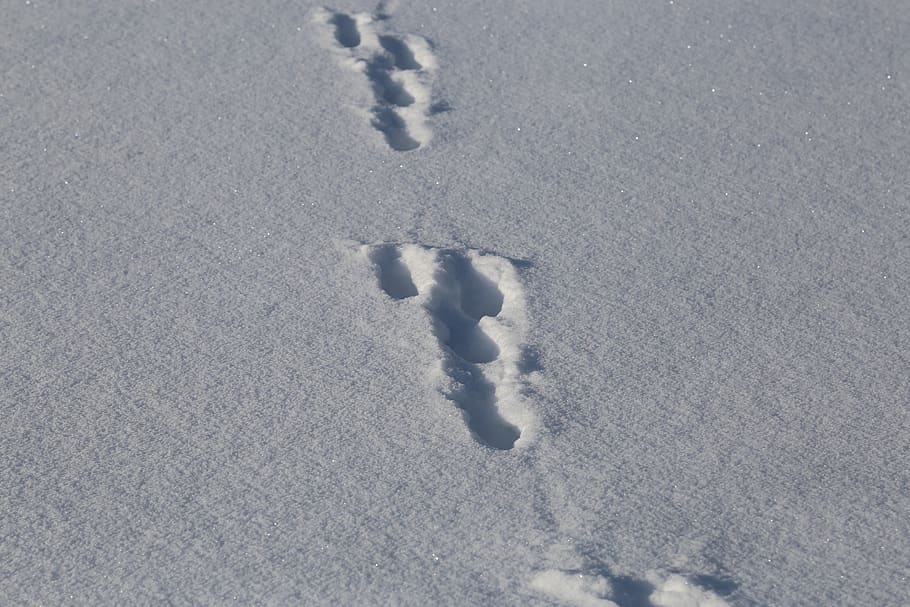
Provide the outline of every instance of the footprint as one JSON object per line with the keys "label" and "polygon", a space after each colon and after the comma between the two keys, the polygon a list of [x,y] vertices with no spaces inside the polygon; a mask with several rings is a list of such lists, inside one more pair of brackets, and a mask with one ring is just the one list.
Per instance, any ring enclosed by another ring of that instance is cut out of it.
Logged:
{"label": "footprint", "polygon": [[370,252],[370,260],[376,265],[381,288],[392,298],[398,300],[414,296],[418,293],[407,267],[401,260],[399,250],[393,246],[377,246]]}
{"label": "footprint", "polygon": [[387,107],[378,107],[373,110],[374,117],[371,122],[372,126],[382,133],[389,147],[396,151],[408,151],[416,149],[420,146],[420,142],[416,140],[409,135],[408,125],[402,117],[392,109]]}
{"label": "footprint", "polygon": [[537,573],[530,581],[530,587],[536,592],[547,595],[565,604],[580,607],[730,607],[725,600],[713,592],[678,574],[671,574],[665,578],[653,572],[646,575],[644,579],[612,575],[607,571],[562,570],[548,569]]}
{"label": "footprint", "polygon": [[397,69],[406,70],[419,70],[423,68],[417,61],[412,50],[402,40],[390,35],[379,36],[380,43],[384,50],[390,54],[394,60],[394,65]]}
{"label": "footprint", "polygon": [[437,257],[442,268],[442,278],[437,295],[433,302],[434,316],[441,325],[437,337],[461,358],[470,363],[488,363],[496,359],[500,352],[498,346],[478,325],[483,317],[496,318],[502,309],[503,295],[494,283],[477,272],[467,258],[455,251],[440,251]]}
{"label": "footprint", "polygon": [[387,105],[393,105],[399,107],[407,107],[411,105],[415,102],[415,98],[409,94],[404,85],[400,82],[393,79],[390,72],[383,67],[379,62],[367,64],[367,75],[372,85],[375,97],[383,102]]}
{"label": "footprint", "polygon": [[415,245],[381,245],[365,246],[366,255],[375,267],[380,287],[393,299],[402,300],[417,296],[421,306],[428,313],[432,331],[442,351],[442,368],[448,379],[441,391],[462,410],[469,430],[483,445],[502,450],[512,449],[522,435],[522,426],[530,427],[530,415],[523,401],[521,364],[526,348],[522,343],[524,328],[524,298],[514,265],[506,258],[469,250],[437,249]]}
{"label": "footprint", "polygon": [[329,22],[335,26],[335,37],[339,44],[347,48],[353,48],[359,46],[361,42],[360,34],[355,20],[343,13],[335,13],[330,18]]}
{"label": "footprint", "polygon": [[383,135],[389,147],[396,151],[410,151],[430,142],[432,133],[427,123],[431,115],[438,113],[438,107],[449,107],[443,102],[431,103],[431,86],[434,76],[436,61],[429,44],[424,38],[414,35],[404,35],[378,30],[385,29],[385,21],[389,19],[388,6],[380,5],[375,16],[362,13],[348,14],[325,9],[317,13],[317,20],[334,28],[334,40],[347,56],[347,62],[363,74],[372,89],[374,101],[370,109],[371,125]]}

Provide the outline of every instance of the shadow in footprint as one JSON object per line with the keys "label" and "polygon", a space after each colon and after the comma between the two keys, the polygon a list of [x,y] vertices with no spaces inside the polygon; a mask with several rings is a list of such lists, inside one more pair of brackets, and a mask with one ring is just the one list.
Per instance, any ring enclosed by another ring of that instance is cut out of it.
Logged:
{"label": "shadow in footprint", "polygon": [[392,76],[394,66],[391,58],[387,56],[378,56],[370,60],[366,68],[366,75],[371,85],[376,103],[372,110],[373,115],[372,126],[384,134],[387,144],[395,151],[409,151],[417,148],[421,145],[409,135],[406,122],[393,108],[398,107],[404,108],[414,104],[415,99],[407,90],[403,84],[395,80]]}
{"label": "shadow in footprint", "polygon": [[440,282],[443,286],[428,307],[437,323],[437,338],[451,353],[448,374],[461,385],[449,396],[467,415],[467,424],[474,435],[482,442],[493,448],[504,450],[511,449],[520,435],[519,429],[504,419],[498,412],[495,385],[486,379],[480,365],[495,361],[500,353],[499,347],[479,326],[479,320],[486,316],[495,317],[501,312],[504,297],[496,284],[476,270],[468,257],[458,251],[442,251],[440,255]]}
{"label": "shadow in footprint", "polygon": [[413,96],[409,94],[402,84],[392,78],[388,69],[381,61],[373,61],[368,64],[366,72],[368,78],[373,88],[374,94],[377,101],[386,103],[401,107],[406,107],[412,105],[415,100]]}
{"label": "shadow in footprint", "polygon": [[418,293],[408,269],[401,259],[398,249],[393,246],[382,246],[373,250],[369,258],[377,265],[380,287],[392,298],[398,300],[414,296]]}
{"label": "shadow in footprint", "polygon": [[433,316],[443,325],[437,335],[440,342],[447,346],[457,355],[466,361],[472,363],[488,363],[496,359],[500,353],[499,348],[494,341],[481,330],[476,319],[467,315],[456,305],[451,301],[447,300],[439,302],[433,311]]}
{"label": "shadow in footprint", "polygon": [[654,590],[654,586],[649,582],[628,576],[613,576],[608,578],[613,590],[613,601],[621,607],[654,607],[650,597]]}
{"label": "shadow in footprint", "polygon": [[372,125],[383,134],[388,145],[395,151],[409,151],[418,148],[420,144],[409,135],[407,131],[407,126],[403,120],[392,108],[384,106],[376,106],[373,110],[373,116]]}
{"label": "shadow in footprint", "polygon": [[405,42],[396,37],[387,35],[379,36],[380,43],[384,50],[388,52],[394,60],[394,66],[399,69],[404,70],[420,70],[422,67],[417,61],[412,51]]}
{"label": "shadow in footprint", "polygon": [[485,316],[495,317],[501,312],[504,299],[504,296],[495,283],[485,276],[479,273],[465,256],[454,253],[449,253],[444,260],[447,270],[459,285],[460,307],[465,313],[476,321]]}
{"label": "shadow in footprint", "polygon": [[647,581],[629,576],[614,575],[607,566],[596,565],[585,569],[570,570],[565,572],[574,575],[589,577],[599,577],[604,579],[609,583],[610,589],[609,599],[619,607],[656,607],[650,598],[655,589],[654,585]]}
{"label": "shadow in footprint", "polygon": [[[610,598],[618,607],[658,607],[651,598],[657,589],[654,584],[647,580],[629,576],[613,574],[609,568],[600,564],[596,564],[585,570],[579,570],[575,573],[587,575],[593,574],[606,579],[609,583],[612,591]],[[721,597],[726,597],[734,593],[739,586],[729,578],[709,575],[687,575],[679,571],[673,572],[682,576],[698,587],[708,590]]]}
{"label": "shadow in footprint", "polygon": [[477,325],[484,316],[495,317],[500,313],[503,303],[503,294],[492,281],[475,270],[470,260],[462,254],[455,251],[447,251],[440,254],[441,269],[447,283],[443,298],[439,296],[433,305],[434,316],[445,328],[444,335],[439,335],[440,341],[451,348],[457,355],[471,363],[485,363],[494,361],[499,355],[499,346]]}
{"label": "shadow in footprint", "polygon": [[359,46],[361,42],[361,37],[355,20],[346,14],[340,13],[336,13],[331,17],[330,21],[335,27],[335,36],[338,43],[347,48],[353,48]]}
{"label": "shadow in footprint", "polygon": [[483,443],[495,449],[504,450],[512,449],[520,434],[519,430],[500,416],[496,408],[495,386],[485,378],[482,371],[478,366],[454,357],[451,360],[452,366],[447,373],[460,383],[460,388],[448,396],[467,414],[467,424],[472,433]]}

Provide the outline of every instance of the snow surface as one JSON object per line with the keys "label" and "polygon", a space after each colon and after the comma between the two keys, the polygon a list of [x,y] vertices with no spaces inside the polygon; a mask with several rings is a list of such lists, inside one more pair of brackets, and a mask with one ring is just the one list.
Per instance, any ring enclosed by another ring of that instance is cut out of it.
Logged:
{"label": "snow surface", "polygon": [[0,596],[3,604],[349,605],[616,605],[623,607],[795,605],[905,605],[910,603],[910,130],[910,5],[905,0],[755,1],[394,2],[333,5],[269,0],[70,2],[4,1],[0,25]]}

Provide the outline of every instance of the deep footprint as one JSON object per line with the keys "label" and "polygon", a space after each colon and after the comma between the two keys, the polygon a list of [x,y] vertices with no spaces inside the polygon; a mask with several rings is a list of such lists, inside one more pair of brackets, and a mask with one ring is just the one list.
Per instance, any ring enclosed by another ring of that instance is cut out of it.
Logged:
{"label": "deep footprint", "polygon": [[374,118],[371,125],[383,134],[389,147],[396,151],[408,151],[419,148],[421,144],[409,135],[406,123],[399,114],[389,107],[380,105],[373,108]]}
{"label": "deep footprint", "polygon": [[346,14],[340,13],[334,13],[329,21],[335,26],[335,37],[339,44],[347,48],[354,48],[360,45],[361,41],[361,37],[355,20]]}
{"label": "deep footprint", "polygon": [[379,36],[380,45],[394,58],[395,67],[402,70],[418,70],[423,67],[417,62],[413,52],[406,43],[396,37],[388,35]]}
{"label": "deep footprint", "polygon": [[496,386],[487,380],[478,366],[469,364],[456,364],[448,373],[460,383],[460,387],[448,396],[466,413],[468,428],[480,442],[490,447],[501,450],[510,450],[522,434],[519,429],[504,419],[499,413],[496,406]]}
{"label": "deep footprint", "polygon": [[391,76],[389,71],[383,66],[382,62],[373,62],[368,65],[366,72],[373,88],[374,94],[377,100],[389,104],[400,107],[406,107],[412,105],[416,99],[405,89],[404,85],[394,80]]}
{"label": "deep footprint", "polygon": [[[411,245],[400,246],[385,244],[365,248],[374,265],[380,287],[393,299],[400,300],[423,294],[422,306],[431,316],[433,332],[444,353],[443,367],[453,386],[444,390],[445,395],[463,411],[467,426],[475,438],[486,446],[501,450],[510,450],[521,436],[521,429],[502,415],[497,383],[489,378],[484,365],[495,365],[499,371],[492,373],[493,377],[519,376],[520,359],[501,360],[502,346],[485,332],[481,322],[485,317],[501,324],[506,295],[492,279],[476,268],[473,259],[484,260],[484,256],[453,250],[441,250]],[[419,293],[414,281],[415,272],[421,276],[424,292]],[[507,259],[490,257],[500,264],[511,265]],[[514,285],[512,296],[520,297],[520,293]],[[513,345],[511,352],[524,350]]]}
{"label": "deep footprint", "polygon": [[402,262],[398,249],[393,246],[382,246],[374,248],[370,255],[370,259],[376,264],[381,288],[392,298],[398,300],[414,296],[418,294],[407,266]]}

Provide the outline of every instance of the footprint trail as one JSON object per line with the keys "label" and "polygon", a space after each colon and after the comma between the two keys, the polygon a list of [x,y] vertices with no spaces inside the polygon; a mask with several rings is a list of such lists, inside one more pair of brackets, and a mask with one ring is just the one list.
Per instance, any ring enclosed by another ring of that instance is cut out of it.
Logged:
{"label": "footprint trail", "polygon": [[316,21],[330,27],[334,36],[335,48],[343,57],[342,63],[361,73],[368,82],[373,94],[373,105],[369,109],[371,125],[383,135],[388,146],[396,151],[414,150],[430,141],[432,133],[428,125],[428,118],[438,108],[447,106],[443,103],[431,104],[431,88],[436,68],[436,60],[428,41],[421,36],[386,31],[387,9],[380,6],[376,15],[361,13],[350,14],[323,9],[316,12]]}
{"label": "footprint trail", "polygon": [[[417,305],[425,311],[441,351],[440,364],[443,376],[438,389],[462,411],[466,426],[479,443],[496,450],[508,450],[527,442],[535,421],[525,399],[533,374],[540,368],[524,342],[527,330],[525,297],[514,260],[478,250],[434,248],[416,244],[380,243],[359,248],[373,267],[379,287],[392,299],[408,305]],[[525,591],[560,604],[577,607],[730,607],[730,599],[744,605],[753,603],[738,593],[738,586],[731,578],[674,568],[647,571],[643,576],[617,574],[605,565],[582,556],[560,543],[554,546],[548,565],[528,575]]]}
{"label": "footprint trail", "polygon": [[375,268],[380,286],[391,298],[398,300],[414,298],[429,315],[432,331],[442,350],[441,365],[444,375],[440,390],[462,410],[468,428],[478,441],[487,446],[502,450],[512,449],[531,424],[531,415],[522,397],[526,387],[522,361],[526,323],[523,291],[513,262],[506,258],[472,250],[437,249],[415,245],[379,244],[363,248]]}

